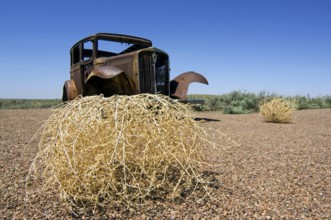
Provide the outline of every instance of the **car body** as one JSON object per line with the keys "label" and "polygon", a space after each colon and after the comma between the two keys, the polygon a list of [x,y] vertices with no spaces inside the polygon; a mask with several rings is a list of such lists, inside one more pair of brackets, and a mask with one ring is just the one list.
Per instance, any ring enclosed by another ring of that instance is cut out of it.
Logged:
{"label": "car body", "polygon": [[79,95],[84,96],[97,95],[102,94],[107,97],[117,94],[120,95],[131,95],[143,93],[160,94],[166,95],[176,99],[186,99],[189,84],[192,82],[198,82],[208,84],[208,80],[200,74],[192,71],[181,74],[172,80],[169,79],[170,75],[169,57],[167,53],[153,46],[151,41],[143,38],[126,35],[103,33],[99,33],[83,39],[74,44],[70,51],[70,79],[65,82],[63,89],[63,101],[69,101],[74,99]]}

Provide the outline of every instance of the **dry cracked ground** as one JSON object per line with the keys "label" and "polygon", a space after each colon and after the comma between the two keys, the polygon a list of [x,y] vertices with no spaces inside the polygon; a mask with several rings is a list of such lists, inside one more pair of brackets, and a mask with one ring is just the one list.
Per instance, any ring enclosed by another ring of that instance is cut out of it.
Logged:
{"label": "dry cracked ground", "polygon": [[[119,219],[331,219],[331,109],[324,110],[312,110],[296,111],[293,123],[287,124],[276,124],[263,122],[258,114],[240,115],[226,115],[218,113],[196,113],[200,125],[206,128],[217,129],[237,144],[227,144],[220,143],[217,153],[211,149],[207,153],[211,162],[218,165],[209,170],[218,184],[209,188],[210,197],[200,199],[199,194],[184,201],[149,201],[143,206],[136,209],[121,207],[105,209],[99,212],[92,212],[81,214],[72,212],[69,207],[59,201],[56,194],[32,198],[28,204],[25,198],[25,180],[30,165],[37,151],[37,141],[33,142],[26,148],[29,141],[42,124],[51,115],[51,110],[0,110],[0,215],[0,219]],[[225,137],[214,136],[213,141],[224,142]]]}

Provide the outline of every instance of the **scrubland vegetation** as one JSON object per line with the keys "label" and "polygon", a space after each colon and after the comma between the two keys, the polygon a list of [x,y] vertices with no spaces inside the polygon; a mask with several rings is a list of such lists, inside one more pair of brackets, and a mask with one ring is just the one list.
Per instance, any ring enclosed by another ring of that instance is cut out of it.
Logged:
{"label": "scrubland vegetation", "polygon": [[50,108],[57,105],[61,103],[61,100],[59,99],[0,99],[0,109],[39,109]]}
{"label": "scrubland vegetation", "polygon": [[312,98],[308,96],[299,96],[283,97],[278,95],[274,93],[264,92],[264,91],[257,94],[249,92],[234,91],[229,93],[221,95],[189,95],[189,99],[202,99],[205,101],[205,105],[197,109],[201,111],[220,111],[226,114],[241,114],[254,113],[259,111],[259,106],[264,100],[273,98],[277,97],[282,98],[294,104],[294,109],[298,110],[307,109],[314,109],[331,108],[331,95],[325,96]]}
{"label": "scrubland vegetation", "polygon": [[[296,110],[309,109],[318,109],[331,108],[331,95],[317,97],[301,96],[296,96],[286,97],[278,95],[275,93],[271,93],[263,91],[257,94],[249,92],[244,92],[237,90],[229,93],[218,95],[188,95],[189,99],[203,99],[205,102],[205,104],[196,108],[196,110],[201,111],[219,111],[225,114],[240,114],[255,113],[259,111],[259,106],[262,101],[268,99],[275,97],[283,98],[294,103]],[[50,108],[55,106],[61,103],[61,99],[0,99],[0,109],[35,109]]]}

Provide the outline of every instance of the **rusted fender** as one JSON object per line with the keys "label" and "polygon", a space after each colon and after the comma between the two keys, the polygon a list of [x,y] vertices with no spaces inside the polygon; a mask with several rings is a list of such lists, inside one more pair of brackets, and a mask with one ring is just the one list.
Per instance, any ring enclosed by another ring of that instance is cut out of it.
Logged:
{"label": "rusted fender", "polygon": [[116,67],[112,66],[100,66],[102,67],[97,67],[93,69],[86,79],[85,82],[86,83],[92,78],[96,76],[101,78],[108,79],[112,78],[124,72],[120,69]]}
{"label": "rusted fender", "polygon": [[181,99],[186,99],[187,97],[188,88],[190,84],[190,83],[195,82],[203,83],[208,85],[208,82],[206,78],[202,75],[198,73],[191,71],[180,74],[170,82],[170,96],[174,98]]}
{"label": "rusted fender", "polygon": [[68,80],[66,81],[65,82],[63,88],[63,94],[62,98],[63,102],[68,101],[70,101],[76,98],[78,95],[77,89],[75,84],[73,80]]}
{"label": "rusted fender", "polygon": [[84,88],[83,96],[96,95],[102,94],[106,97],[117,94],[122,95],[129,95],[136,94],[135,84],[133,80],[128,76],[120,69],[116,67],[112,66],[104,66],[98,67],[93,69],[87,78],[85,83]]}

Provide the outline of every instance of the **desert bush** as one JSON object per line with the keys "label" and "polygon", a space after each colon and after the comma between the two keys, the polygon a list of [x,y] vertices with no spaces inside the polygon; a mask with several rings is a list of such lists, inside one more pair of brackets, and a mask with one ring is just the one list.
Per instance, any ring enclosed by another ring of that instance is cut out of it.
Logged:
{"label": "desert bush", "polygon": [[211,97],[213,98],[208,99],[207,103],[207,107],[209,111],[214,111],[219,110],[220,106],[221,102],[220,104],[220,99],[216,97]]}
{"label": "desert bush", "polygon": [[324,96],[323,99],[324,99],[325,107],[327,108],[331,108],[331,96]]}
{"label": "desert bush", "polygon": [[292,119],[293,114],[294,110],[294,104],[282,98],[271,98],[273,99],[268,99],[262,102],[260,106],[260,113],[266,122],[281,123],[289,123]]}
{"label": "desert bush", "polygon": [[[196,187],[206,184],[200,172],[201,163],[204,159],[204,148],[209,145],[207,140],[206,133],[192,118],[187,107],[166,97],[146,94],[131,96],[113,96],[109,98],[98,96],[79,98],[53,110],[54,112],[44,125],[40,133],[39,151],[31,166],[27,180],[27,193],[28,197],[37,193],[44,193],[49,189],[54,189],[60,194],[61,198],[77,206],[91,204],[95,207],[109,203],[114,204],[135,204],[149,198],[175,198],[192,193]],[[39,187],[40,182],[43,187]]]}
{"label": "desert bush", "polygon": [[296,96],[290,99],[292,100],[292,101],[296,103],[296,108],[297,110],[310,109],[311,107],[311,103],[310,99],[304,96]]}

